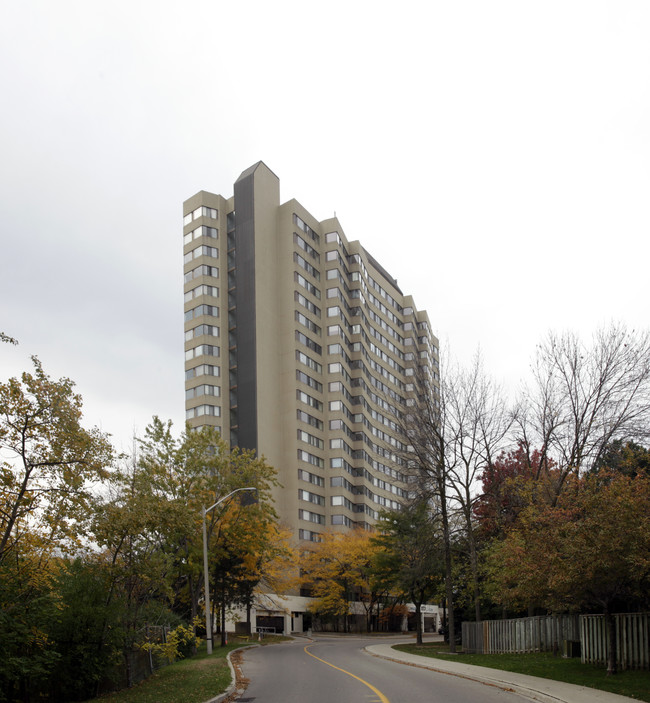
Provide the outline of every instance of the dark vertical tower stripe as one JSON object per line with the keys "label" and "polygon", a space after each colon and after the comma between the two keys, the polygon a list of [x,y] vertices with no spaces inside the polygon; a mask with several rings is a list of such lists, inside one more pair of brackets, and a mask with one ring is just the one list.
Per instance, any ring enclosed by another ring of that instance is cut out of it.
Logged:
{"label": "dark vertical tower stripe", "polygon": [[258,450],[257,411],[256,326],[255,253],[254,172],[248,169],[234,185],[234,195],[236,218],[236,310],[237,368],[239,443],[241,448]]}

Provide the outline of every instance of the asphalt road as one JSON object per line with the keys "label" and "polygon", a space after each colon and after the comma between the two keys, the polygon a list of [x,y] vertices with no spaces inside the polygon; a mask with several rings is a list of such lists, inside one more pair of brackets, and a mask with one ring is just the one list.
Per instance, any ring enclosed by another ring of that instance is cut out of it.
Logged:
{"label": "asphalt road", "polygon": [[301,640],[271,646],[248,649],[243,653],[242,672],[251,682],[238,701],[242,703],[519,703],[529,700],[514,693],[469,680],[401,664],[371,656],[362,650],[366,645],[376,643],[377,639],[359,638],[335,638],[319,637],[312,642]]}

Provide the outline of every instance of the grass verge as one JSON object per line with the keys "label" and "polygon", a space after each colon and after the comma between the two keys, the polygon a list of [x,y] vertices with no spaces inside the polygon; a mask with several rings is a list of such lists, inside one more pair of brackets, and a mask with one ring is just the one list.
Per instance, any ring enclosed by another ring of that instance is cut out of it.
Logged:
{"label": "grass verge", "polygon": [[[205,648],[193,657],[181,660],[160,669],[151,676],[133,687],[102,696],[94,701],[110,701],[110,703],[179,703],[203,703],[225,691],[232,680],[226,657],[229,652],[249,643],[247,639],[231,638],[227,646],[214,648],[212,655],[208,656],[205,652]],[[265,645],[290,639],[278,636],[265,636],[260,644]],[[250,642],[257,644],[257,638]]]}
{"label": "grass verge", "polygon": [[607,677],[605,669],[581,663],[580,659],[565,659],[560,656],[554,657],[552,653],[483,655],[479,654],[450,654],[446,644],[435,642],[419,646],[414,644],[396,645],[395,649],[415,654],[449,660],[452,656],[455,662],[487,667],[560,681],[611,692],[650,703],[650,671],[624,671],[614,676]]}

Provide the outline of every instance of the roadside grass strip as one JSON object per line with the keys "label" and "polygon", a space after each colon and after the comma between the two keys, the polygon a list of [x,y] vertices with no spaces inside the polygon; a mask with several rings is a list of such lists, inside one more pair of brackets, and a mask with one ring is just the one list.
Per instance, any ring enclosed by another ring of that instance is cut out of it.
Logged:
{"label": "roadside grass strip", "polygon": [[103,695],[93,701],[108,701],[112,703],[179,703],[203,703],[225,691],[231,683],[231,674],[226,658],[227,654],[241,646],[240,642],[233,642],[224,647],[215,647],[213,654],[209,656],[205,653],[205,649],[194,657],[183,659],[162,668],[138,684],[130,688]]}
{"label": "roadside grass strip", "polygon": [[614,676],[607,676],[605,668],[581,663],[580,659],[565,658],[548,653],[522,654],[498,654],[488,655],[459,653],[451,654],[444,643],[435,643],[395,645],[393,649],[428,657],[456,661],[460,663],[486,667],[574,684],[614,693],[650,703],[650,671],[630,670],[620,672]]}

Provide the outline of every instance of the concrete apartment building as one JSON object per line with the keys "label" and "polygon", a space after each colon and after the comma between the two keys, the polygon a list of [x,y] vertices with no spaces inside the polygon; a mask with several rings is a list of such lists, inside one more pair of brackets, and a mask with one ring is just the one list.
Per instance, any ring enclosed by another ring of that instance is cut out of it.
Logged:
{"label": "concrete apartment building", "polygon": [[383,508],[399,508],[409,491],[400,456],[403,441],[395,420],[413,401],[413,382],[419,367],[438,383],[438,343],[431,330],[426,311],[418,311],[411,296],[405,295],[390,274],[356,241],[348,241],[336,217],[319,222],[296,199],[280,204],[279,178],[261,161],[241,173],[229,198],[203,191],[184,202],[185,354],[186,417],[192,426],[215,425],[230,444],[254,449],[278,470],[281,485],[274,494],[277,513],[301,541],[318,541],[321,532],[359,527],[371,530]]}

